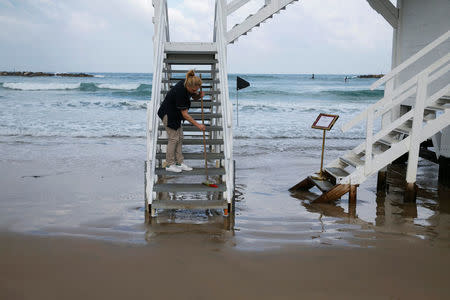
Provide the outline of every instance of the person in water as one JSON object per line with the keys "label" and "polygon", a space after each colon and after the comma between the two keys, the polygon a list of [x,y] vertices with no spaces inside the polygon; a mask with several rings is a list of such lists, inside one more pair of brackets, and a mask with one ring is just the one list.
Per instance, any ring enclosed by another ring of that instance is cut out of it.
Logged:
{"label": "person in water", "polygon": [[188,111],[191,105],[190,97],[197,100],[204,96],[203,92],[200,93],[199,90],[202,84],[202,80],[197,76],[192,69],[186,73],[186,79],[180,81],[170,89],[160,107],[158,111],[158,116],[161,118],[168,136],[168,142],[166,154],[166,170],[172,172],[190,171],[193,169],[185,164],[182,152],[183,134],[182,121],[185,119],[202,131],[205,131],[205,125],[197,123],[189,114]]}

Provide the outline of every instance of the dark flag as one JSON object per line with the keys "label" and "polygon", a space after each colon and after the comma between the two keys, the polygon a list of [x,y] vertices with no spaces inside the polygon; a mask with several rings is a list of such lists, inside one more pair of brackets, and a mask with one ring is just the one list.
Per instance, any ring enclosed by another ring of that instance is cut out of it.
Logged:
{"label": "dark flag", "polygon": [[236,95],[237,101],[236,109],[237,117],[237,124],[239,127],[239,119],[238,110],[239,112],[238,90],[243,89],[250,86],[250,83],[238,76],[237,77],[236,89],[237,91]]}
{"label": "dark flag", "polygon": [[250,84],[250,83],[238,76],[237,77],[237,90],[243,89],[251,85]]}

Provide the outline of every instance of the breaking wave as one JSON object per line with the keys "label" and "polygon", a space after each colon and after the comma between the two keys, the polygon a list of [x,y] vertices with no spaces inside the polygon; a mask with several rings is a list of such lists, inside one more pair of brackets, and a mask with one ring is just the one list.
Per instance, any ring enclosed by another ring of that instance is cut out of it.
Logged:
{"label": "breaking wave", "polygon": [[1,83],[1,87],[12,90],[33,91],[67,90],[94,91],[102,90],[123,91],[130,91],[151,92],[152,84],[126,83],[119,84],[105,83],[40,83],[33,83],[29,82],[15,83],[6,83]]}

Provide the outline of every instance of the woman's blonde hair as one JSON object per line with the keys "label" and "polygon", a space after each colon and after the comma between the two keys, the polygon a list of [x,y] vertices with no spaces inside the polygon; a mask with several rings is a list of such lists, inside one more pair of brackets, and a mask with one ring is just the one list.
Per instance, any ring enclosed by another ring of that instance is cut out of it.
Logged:
{"label": "woman's blonde hair", "polygon": [[186,73],[186,77],[184,85],[185,87],[194,88],[199,88],[202,84],[202,80],[197,76],[195,74],[194,70],[191,70]]}

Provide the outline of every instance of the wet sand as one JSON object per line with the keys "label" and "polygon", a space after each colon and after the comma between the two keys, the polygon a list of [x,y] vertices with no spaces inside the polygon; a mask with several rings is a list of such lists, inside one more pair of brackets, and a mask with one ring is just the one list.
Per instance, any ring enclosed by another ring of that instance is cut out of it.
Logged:
{"label": "wet sand", "polygon": [[445,299],[449,296],[448,273],[450,266],[450,257],[448,249],[431,247],[419,241],[379,240],[374,248],[320,247],[287,247],[274,251],[237,251],[209,241],[202,235],[185,235],[154,245],[137,246],[74,238],[38,237],[4,234],[0,238],[0,299],[7,299],[192,299]]}

